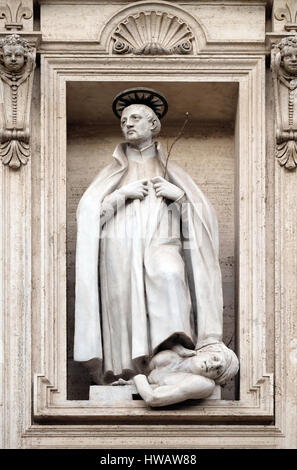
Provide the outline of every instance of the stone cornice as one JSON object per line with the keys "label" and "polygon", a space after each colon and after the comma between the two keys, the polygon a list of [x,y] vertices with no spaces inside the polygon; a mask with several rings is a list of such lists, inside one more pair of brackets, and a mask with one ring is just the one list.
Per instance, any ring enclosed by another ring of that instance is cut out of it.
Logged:
{"label": "stone cornice", "polygon": [[[184,0],[180,1],[176,0],[171,0],[171,4],[177,3],[181,5],[190,4],[195,4],[199,5],[204,4],[208,4],[221,5],[219,4],[228,5],[261,5],[265,4],[272,7],[273,0],[218,0]],[[130,0],[112,0],[112,2],[108,0],[34,0],[34,4],[38,5],[53,4],[57,4],[61,5],[66,4],[76,4],[80,5],[85,4],[107,4],[111,3],[116,4],[122,4],[137,3]]]}

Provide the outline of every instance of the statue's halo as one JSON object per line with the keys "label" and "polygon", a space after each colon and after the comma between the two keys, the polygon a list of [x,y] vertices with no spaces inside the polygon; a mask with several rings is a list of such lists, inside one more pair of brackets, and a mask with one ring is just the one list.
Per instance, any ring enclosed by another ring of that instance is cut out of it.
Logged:
{"label": "statue's halo", "polygon": [[135,104],[142,104],[147,106],[151,108],[155,113],[159,119],[163,118],[167,112],[168,108],[168,104],[165,96],[158,92],[152,89],[140,87],[135,88],[127,89],[117,94],[113,101],[112,109],[115,115],[120,119],[124,109],[129,106]]}

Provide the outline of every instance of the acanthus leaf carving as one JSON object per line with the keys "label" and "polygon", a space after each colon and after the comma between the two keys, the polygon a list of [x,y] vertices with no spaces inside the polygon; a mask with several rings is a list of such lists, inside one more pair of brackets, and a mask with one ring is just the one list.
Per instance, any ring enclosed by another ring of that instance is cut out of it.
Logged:
{"label": "acanthus leaf carving", "polygon": [[32,18],[33,13],[31,9],[23,5],[21,0],[15,4],[8,3],[5,5],[0,5],[0,19],[5,19],[6,21],[5,25],[5,29],[10,30],[19,30],[23,29],[23,19],[28,19]]}
{"label": "acanthus leaf carving", "polygon": [[274,45],[271,55],[271,65],[273,80],[275,104],[276,150],[276,157],[281,165],[290,170],[297,168],[297,118],[296,114],[297,100],[297,35],[284,38],[278,44]]}
{"label": "acanthus leaf carving", "polygon": [[29,136],[29,132],[24,132],[13,130],[15,131],[7,131],[1,135],[0,152],[1,157],[2,155],[2,161],[4,165],[8,165],[12,168],[16,169],[21,166],[21,164],[25,165],[28,160],[30,155]]}
{"label": "acanthus leaf carving", "polygon": [[188,25],[181,19],[176,16],[165,12],[155,11],[145,11],[129,16],[118,25],[112,35],[113,42],[113,53],[118,54],[153,55],[188,54],[192,52],[192,43],[194,36]]}
{"label": "acanthus leaf carving", "polygon": [[33,79],[35,64],[35,51],[26,40],[15,34],[11,34],[0,41],[0,83],[2,99],[2,112],[0,116],[0,154],[3,164],[15,169],[26,164],[30,156],[30,132],[29,128],[31,99]]}
{"label": "acanthus leaf carving", "polygon": [[291,170],[296,168],[297,164],[297,142],[293,140],[289,140],[284,142],[276,145],[276,155],[278,159],[281,166],[285,166],[287,169]]}

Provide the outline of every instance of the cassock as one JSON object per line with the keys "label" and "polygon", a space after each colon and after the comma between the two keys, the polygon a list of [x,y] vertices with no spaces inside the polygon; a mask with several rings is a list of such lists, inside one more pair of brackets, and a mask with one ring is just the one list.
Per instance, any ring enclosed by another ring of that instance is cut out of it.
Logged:
{"label": "cassock", "polygon": [[[98,381],[110,382],[120,377],[128,379],[136,373],[145,371],[149,358],[161,349],[169,348],[172,343],[178,343],[188,348],[197,348],[214,340],[222,341],[222,295],[221,276],[218,258],[218,226],[213,208],[191,178],[174,162],[169,162],[167,173],[169,181],[182,189],[185,194],[182,205],[156,196],[151,180],[154,176],[163,176],[165,160],[161,145],[155,143],[141,152],[127,144],[121,144],[115,149],[113,162],[101,171],[82,197],[77,210],[76,288],[74,360],[95,364],[98,371]],[[119,201],[117,210],[102,223],[103,218],[111,209],[109,202],[115,191],[125,185],[141,179],[149,179],[149,194],[142,200],[138,199]]]}

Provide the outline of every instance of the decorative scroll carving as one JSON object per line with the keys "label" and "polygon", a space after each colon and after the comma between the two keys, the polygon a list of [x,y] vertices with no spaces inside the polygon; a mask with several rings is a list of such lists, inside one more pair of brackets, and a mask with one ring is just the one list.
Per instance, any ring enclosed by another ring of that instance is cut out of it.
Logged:
{"label": "decorative scroll carving", "polygon": [[281,40],[281,42],[275,45],[272,51],[271,65],[273,77],[275,99],[276,115],[276,156],[281,166],[285,166],[289,170],[296,168],[297,164],[297,71],[297,36],[291,36]]}
{"label": "decorative scroll carving", "polygon": [[297,5],[295,0],[292,1],[294,2],[286,2],[285,7],[277,9],[274,14],[275,19],[279,21],[281,21],[285,20],[286,22],[284,29],[287,31],[297,33]]}
{"label": "decorative scroll carving", "polygon": [[9,2],[5,5],[0,5],[0,19],[6,19],[5,28],[8,30],[19,30],[23,29],[23,19],[28,19],[32,18],[33,13],[31,9],[27,7],[23,6],[22,2],[20,1],[14,3]]}
{"label": "decorative scroll carving", "polygon": [[35,51],[26,40],[22,39],[19,35],[11,34],[0,41],[0,106],[3,110],[0,114],[0,154],[3,164],[8,165],[12,168],[19,168],[22,164],[26,164],[30,155],[30,148],[29,144],[30,134],[29,128],[30,108],[33,79],[33,74],[35,66]]}
{"label": "decorative scroll carving", "polygon": [[185,22],[176,16],[165,12],[155,11],[147,11],[129,16],[119,24],[112,35],[114,41],[113,48],[113,53],[120,54],[155,55],[184,54],[188,54],[192,52],[192,42],[194,37],[190,28]]}

